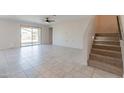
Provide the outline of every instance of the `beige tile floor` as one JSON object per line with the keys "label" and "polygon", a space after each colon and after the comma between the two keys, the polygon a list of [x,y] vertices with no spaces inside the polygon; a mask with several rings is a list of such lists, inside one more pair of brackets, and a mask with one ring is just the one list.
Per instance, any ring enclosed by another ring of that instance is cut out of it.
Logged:
{"label": "beige tile floor", "polygon": [[82,53],[80,49],[67,48],[58,46],[44,45],[40,45],[38,46],[34,46],[19,48],[15,49],[1,50],[0,53],[0,78],[118,78],[118,76],[95,68],[83,65]]}

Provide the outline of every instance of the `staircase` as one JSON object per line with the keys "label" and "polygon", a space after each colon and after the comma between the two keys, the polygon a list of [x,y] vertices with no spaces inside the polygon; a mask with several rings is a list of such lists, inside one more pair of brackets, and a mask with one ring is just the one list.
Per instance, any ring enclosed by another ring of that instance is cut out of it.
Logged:
{"label": "staircase", "polygon": [[121,50],[119,37],[119,33],[96,33],[93,44],[90,56],[88,63],[89,66],[91,66],[107,71],[117,75],[122,76],[123,74],[123,66],[122,59]]}

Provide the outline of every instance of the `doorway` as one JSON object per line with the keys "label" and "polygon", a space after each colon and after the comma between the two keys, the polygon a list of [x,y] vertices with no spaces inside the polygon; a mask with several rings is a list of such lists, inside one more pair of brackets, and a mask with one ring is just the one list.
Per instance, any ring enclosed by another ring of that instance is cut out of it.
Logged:
{"label": "doorway", "polygon": [[36,27],[33,27],[29,26],[31,27],[27,26],[29,27],[23,26],[21,26],[21,46],[29,46],[36,45],[40,44],[40,35],[41,37],[40,32],[41,31],[40,28]]}

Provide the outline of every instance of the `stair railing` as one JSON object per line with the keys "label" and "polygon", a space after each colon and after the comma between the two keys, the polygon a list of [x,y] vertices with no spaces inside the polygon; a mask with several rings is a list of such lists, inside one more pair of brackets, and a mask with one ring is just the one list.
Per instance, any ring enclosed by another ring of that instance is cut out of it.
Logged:
{"label": "stair railing", "polygon": [[122,40],[122,26],[120,18],[120,16],[117,16],[117,22],[119,34],[120,40]]}

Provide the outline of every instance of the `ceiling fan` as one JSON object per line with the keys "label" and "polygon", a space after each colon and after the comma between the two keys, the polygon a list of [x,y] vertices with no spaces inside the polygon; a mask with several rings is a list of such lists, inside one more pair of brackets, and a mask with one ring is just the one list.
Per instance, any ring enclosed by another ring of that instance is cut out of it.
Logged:
{"label": "ceiling fan", "polygon": [[45,22],[49,23],[54,22],[55,22],[55,20],[51,20],[51,19],[47,17],[45,20]]}
{"label": "ceiling fan", "polygon": [[46,23],[50,23],[55,22],[55,15],[53,16],[47,17],[43,19]]}

